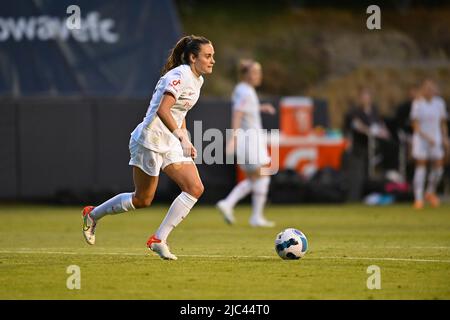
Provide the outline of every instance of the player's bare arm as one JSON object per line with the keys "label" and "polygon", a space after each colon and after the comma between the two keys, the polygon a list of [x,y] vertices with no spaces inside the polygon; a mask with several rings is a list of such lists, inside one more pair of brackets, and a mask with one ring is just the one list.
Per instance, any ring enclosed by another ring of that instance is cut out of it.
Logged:
{"label": "player's bare arm", "polygon": [[177,129],[179,129],[174,118],[173,117],[170,110],[172,107],[176,102],[176,101],[175,97],[171,94],[167,92],[163,95],[157,113],[158,116],[164,124],[169,130],[170,132],[174,132]]}
{"label": "player's bare arm", "polygon": [[260,111],[264,113],[271,114],[269,115],[274,115],[276,113],[276,109],[274,107],[271,103],[262,103],[260,106]]}
{"label": "player's bare arm", "polygon": [[[197,152],[190,141],[185,128],[178,128],[177,124],[170,111],[176,101],[174,96],[170,93],[165,93],[162,98],[158,109],[157,114],[163,123],[180,141],[183,148],[183,152],[188,156],[195,158],[197,154]],[[185,121],[183,125],[185,126]]]}
{"label": "player's bare arm", "polygon": [[[190,156],[193,158],[196,158],[197,156],[197,152],[196,148],[192,145],[192,151]],[[187,133],[186,119],[183,119],[183,120],[181,128],[183,131]]]}
{"label": "player's bare arm", "polygon": [[441,130],[442,134],[443,142],[444,149],[447,154],[450,153],[450,143],[448,135],[448,128],[446,119],[443,119],[441,122]]}

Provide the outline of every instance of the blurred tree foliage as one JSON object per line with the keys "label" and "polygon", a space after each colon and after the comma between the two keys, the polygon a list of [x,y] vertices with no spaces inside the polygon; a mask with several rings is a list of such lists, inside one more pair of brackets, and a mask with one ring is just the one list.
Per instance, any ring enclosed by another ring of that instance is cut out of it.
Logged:
{"label": "blurred tree foliage", "polygon": [[328,100],[332,111],[332,124],[339,127],[342,114],[354,98],[359,85],[368,85],[373,87],[378,104],[384,112],[390,112],[393,106],[405,99],[408,86],[426,76],[432,76],[440,83],[443,96],[450,99],[450,6],[444,1],[379,1],[382,30],[371,31],[366,28],[367,7],[372,1],[308,1],[300,0],[223,2],[219,1],[181,1],[177,3],[184,34],[202,34],[213,42],[216,52],[216,67],[210,81],[205,82],[204,93],[216,96],[229,97],[236,80],[236,66],[240,58],[253,58],[263,63],[264,79],[260,92],[264,95],[314,95]]}

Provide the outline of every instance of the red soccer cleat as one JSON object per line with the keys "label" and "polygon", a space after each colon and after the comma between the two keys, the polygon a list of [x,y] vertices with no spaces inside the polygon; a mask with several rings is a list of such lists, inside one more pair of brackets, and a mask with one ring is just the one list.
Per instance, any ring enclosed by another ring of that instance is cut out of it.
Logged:
{"label": "red soccer cleat", "polygon": [[166,242],[159,239],[154,235],[152,235],[147,242],[147,247],[152,251],[158,254],[162,259],[169,260],[177,260],[177,257],[171,253],[169,248]]}
{"label": "red soccer cleat", "polygon": [[424,202],[421,200],[416,200],[413,205],[413,208],[416,210],[422,210],[424,207]]}
{"label": "red soccer cleat", "polygon": [[432,193],[426,193],[425,195],[425,199],[430,203],[433,208],[436,208],[440,206],[440,200],[438,196],[436,194]]}
{"label": "red soccer cleat", "polygon": [[157,236],[153,235],[148,239],[147,243],[147,247],[150,248],[153,243],[161,243],[161,240],[156,238],[156,237]]}
{"label": "red soccer cleat", "polygon": [[94,219],[90,216],[90,214],[95,207],[93,206],[85,206],[82,212],[83,225],[82,229],[83,235],[87,243],[91,245],[95,244],[95,235],[96,223]]}

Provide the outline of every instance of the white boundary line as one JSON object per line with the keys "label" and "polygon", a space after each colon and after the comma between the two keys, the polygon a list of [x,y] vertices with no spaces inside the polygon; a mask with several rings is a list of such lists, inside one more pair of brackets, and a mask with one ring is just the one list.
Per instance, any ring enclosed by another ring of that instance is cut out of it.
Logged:
{"label": "white boundary line", "polygon": [[[359,249],[366,249],[371,248],[380,249],[450,249],[450,246],[358,246]],[[21,251],[26,251],[47,250],[49,251],[57,249],[62,250],[73,250],[75,247],[57,247],[59,248],[51,247],[37,247],[33,248],[29,247],[21,247],[17,248],[9,247],[5,247],[0,250]],[[321,250],[322,249],[346,249],[349,247],[340,247],[336,246],[330,247],[326,246],[322,246]],[[124,250],[124,248],[118,247],[110,247],[106,249],[119,251]]]}
{"label": "white boundary line", "polygon": [[[361,248],[372,248],[381,249],[379,248],[388,249],[450,249],[450,246],[379,246],[373,247],[375,246],[372,246],[368,247],[358,247]],[[339,249],[339,247],[335,247],[338,249]]]}
{"label": "white boundary line", "polygon": [[394,261],[415,262],[431,262],[446,263],[450,263],[450,260],[429,259],[419,259],[399,258],[386,258],[382,257],[378,258],[374,257],[316,257],[312,259],[327,259],[325,260],[332,259],[337,259],[358,260],[375,260],[390,261]]}
{"label": "white boundary line", "polygon": [[[0,250],[0,254],[51,254],[74,255],[112,255],[135,256],[139,256],[143,257],[151,254],[136,253],[104,252],[76,252],[54,251],[23,250]],[[410,259],[406,258],[366,257],[351,257],[343,256],[345,257],[333,256],[324,256],[322,257],[307,257],[308,260],[372,260],[391,261],[414,262],[419,262],[450,263],[450,260],[430,259]],[[238,256],[216,255],[181,255],[176,256],[183,257],[195,257],[202,258],[235,259],[280,259],[276,256]]]}

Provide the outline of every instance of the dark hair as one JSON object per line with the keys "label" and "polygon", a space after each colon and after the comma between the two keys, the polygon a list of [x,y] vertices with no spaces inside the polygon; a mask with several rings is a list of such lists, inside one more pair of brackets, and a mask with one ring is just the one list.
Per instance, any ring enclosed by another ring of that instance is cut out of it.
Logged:
{"label": "dark hair", "polygon": [[192,53],[196,57],[197,57],[203,44],[209,44],[212,42],[205,37],[201,36],[189,35],[191,36],[185,36],[179,40],[175,46],[170,52],[170,54],[162,71],[162,75],[163,75],[172,69],[180,65],[185,64],[189,64],[189,58]]}

